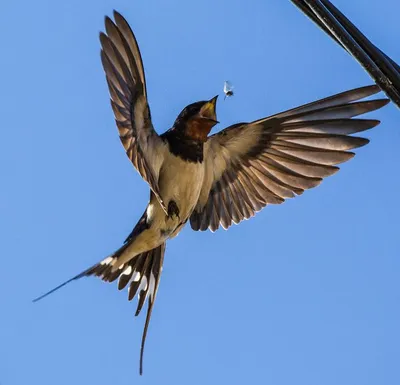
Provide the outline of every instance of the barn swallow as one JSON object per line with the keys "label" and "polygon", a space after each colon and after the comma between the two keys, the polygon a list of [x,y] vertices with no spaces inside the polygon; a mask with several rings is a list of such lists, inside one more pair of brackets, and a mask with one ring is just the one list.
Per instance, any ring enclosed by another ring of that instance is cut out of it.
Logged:
{"label": "barn swallow", "polygon": [[127,21],[118,13],[114,11],[114,21],[105,17],[105,33],[100,33],[101,57],[110,93],[112,106],[121,141],[128,157],[150,188],[150,199],[143,215],[119,249],[91,267],[35,300],[39,300],[70,282],[86,276],[95,276],[109,283],[118,279],[118,289],[128,288],[128,299],[132,300],[138,293],[137,316],[148,299],[148,308],[142,337],[140,357],[140,375],[143,370],[143,352],[150,319],[159,285],[167,240],[176,236],[188,221],[194,230],[216,230],[221,227],[225,229],[255,215],[257,211],[270,204],[282,204],[286,199],[301,195],[305,190],[318,186],[324,178],[338,171],[337,165],[353,157],[351,150],[367,144],[369,140],[351,135],[367,130],[379,124],[379,120],[352,118],[379,109],[388,103],[388,99],[360,100],[380,92],[379,88],[374,85],[348,91],[268,117],[248,123],[237,123],[209,137],[210,130],[218,123],[216,112],[217,97],[190,104],[181,111],[170,129],[158,136],[153,126],[148,102],[144,69],[137,41]]}
{"label": "barn swallow", "polygon": [[400,66],[392,59],[372,43],[343,13],[328,0],[290,0],[294,4],[318,26],[360,63],[365,70],[386,94],[396,106],[400,108]]}

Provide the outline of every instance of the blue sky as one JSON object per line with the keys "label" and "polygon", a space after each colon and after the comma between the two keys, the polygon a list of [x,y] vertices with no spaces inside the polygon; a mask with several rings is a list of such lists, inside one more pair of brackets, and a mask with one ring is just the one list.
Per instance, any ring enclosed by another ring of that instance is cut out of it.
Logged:
{"label": "blue sky", "polygon": [[[400,111],[390,105],[372,115],[383,123],[367,134],[372,144],[359,150],[357,157],[319,187],[281,205],[265,209],[254,218],[230,229],[213,234],[192,232],[189,227],[168,244],[163,275],[147,341],[143,377],[138,376],[139,351],[144,315],[134,319],[135,304],[127,302],[127,294],[94,278],[77,281],[43,301],[32,305],[31,299],[85,269],[119,247],[144,210],[148,197],[148,188],[128,161],[118,138],[99,55],[98,32],[103,29],[103,18],[117,8],[128,20],[136,34],[143,55],[154,124],[159,133],[168,129],[183,106],[221,93],[224,79],[230,79],[235,86],[236,96],[218,104],[219,129],[234,122],[259,118],[338,92],[372,83],[365,71],[286,0],[220,1],[184,2],[180,0],[24,1],[3,1],[0,31],[2,38],[0,113],[0,161],[3,179],[0,195],[0,229],[2,236],[2,276],[0,282],[0,385],[135,384],[194,385],[201,384],[342,385],[399,384],[400,324],[400,275],[399,207],[395,198],[400,188],[399,170]],[[398,1],[335,0],[335,4],[385,52],[400,62],[398,18],[400,7]]]}

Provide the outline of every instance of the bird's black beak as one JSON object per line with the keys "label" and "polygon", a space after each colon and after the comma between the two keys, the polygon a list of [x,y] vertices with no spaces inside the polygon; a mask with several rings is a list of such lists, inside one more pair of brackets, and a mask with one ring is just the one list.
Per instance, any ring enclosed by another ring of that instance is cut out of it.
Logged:
{"label": "bird's black beak", "polygon": [[217,94],[215,97],[214,97],[204,104],[200,110],[199,114],[201,118],[206,119],[211,121],[215,124],[220,123],[217,121],[216,114],[216,104],[218,96]]}

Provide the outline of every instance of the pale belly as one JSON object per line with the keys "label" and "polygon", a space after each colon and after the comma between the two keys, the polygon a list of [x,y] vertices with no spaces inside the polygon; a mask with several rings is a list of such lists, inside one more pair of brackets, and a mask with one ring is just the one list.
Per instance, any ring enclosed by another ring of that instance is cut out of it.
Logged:
{"label": "pale belly", "polygon": [[167,206],[170,201],[174,201],[178,205],[180,221],[185,221],[191,214],[198,200],[204,176],[204,165],[201,163],[192,163],[183,161],[175,157],[174,161],[168,162],[168,166],[163,171],[162,179],[160,182],[161,194]]}
{"label": "pale belly", "polygon": [[174,201],[178,207],[179,213],[179,217],[175,215],[168,217],[153,194],[146,211],[148,224],[148,228],[137,235],[134,240],[126,249],[125,256],[119,258],[119,264],[114,267],[115,269],[122,265],[134,256],[157,247],[168,239],[177,235],[183,227],[190,216],[199,198],[204,176],[204,165],[201,163],[193,163],[185,162],[178,158],[174,157],[165,163],[169,165],[161,171],[159,179],[160,194],[168,208],[169,201]]}
{"label": "pale belly", "polygon": [[[179,216],[178,223],[186,221],[192,212],[198,200],[204,176],[204,164],[183,161],[182,159],[171,154],[168,161],[160,176],[160,184],[161,194],[167,206],[170,201],[174,201],[177,205],[179,210]],[[175,218],[171,218],[174,222],[178,219]]]}
{"label": "pale belly", "polygon": [[[170,201],[174,201],[178,208],[179,212],[179,216],[168,217],[163,210],[155,196],[150,203],[147,210],[147,214],[151,224],[150,229],[146,231],[146,237],[143,237],[142,249],[152,248],[163,242],[167,239],[177,235],[190,216],[198,200],[204,176],[204,165],[201,163],[191,163],[183,161],[181,159],[171,155],[171,159],[166,162],[167,166],[161,171],[159,181],[160,193],[167,207]],[[140,235],[137,240],[136,244],[141,243]]]}

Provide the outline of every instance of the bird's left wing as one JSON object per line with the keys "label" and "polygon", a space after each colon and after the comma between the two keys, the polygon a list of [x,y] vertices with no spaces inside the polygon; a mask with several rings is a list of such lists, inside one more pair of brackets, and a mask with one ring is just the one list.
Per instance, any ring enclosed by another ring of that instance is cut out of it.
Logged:
{"label": "bird's left wing", "polygon": [[157,197],[165,212],[167,211],[159,191],[158,180],[160,170],[166,149],[166,145],[154,129],[152,122],[148,103],[144,70],[141,56],[136,39],[127,22],[118,12],[114,12],[115,24],[110,18],[106,17],[105,22],[106,34],[100,33],[100,39],[102,48],[101,57],[111,97],[111,103],[114,113],[121,141],[129,158],[144,180],[148,182],[151,189]]}
{"label": "bird's left wing", "polygon": [[198,202],[190,218],[191,227],[195,230],[217,230],[221,224],[225,230],[232,225],[252,216],[268,204],[280,204],[286,199],[302,194],[306,190],[319,185],[323,178],[333,174],[339,169],[336,165],[352,158],[354,153],[347,151],[368,144],[367,139],[349,135],[369,129],[380,123],[376,120],[351,118],[380,108],[388,103],[388,99],[379,99],[368,101],[358,101],[380,91],[377,86],[368,86],[349,91],[250,123],[242,123],[231,126],[210,137],[205,145],[205,177]]}

